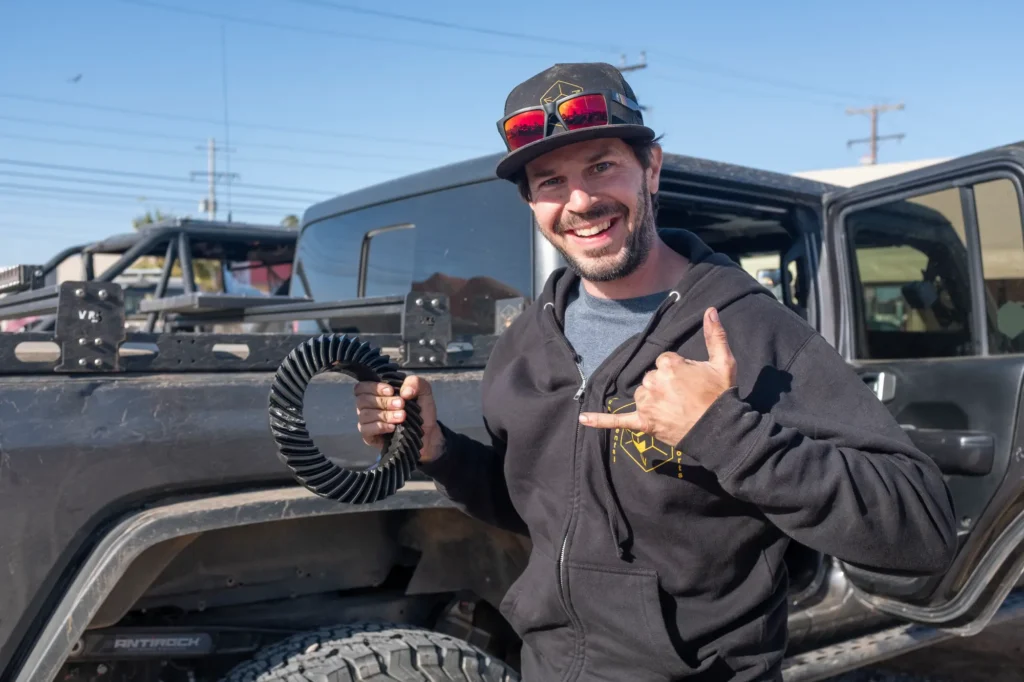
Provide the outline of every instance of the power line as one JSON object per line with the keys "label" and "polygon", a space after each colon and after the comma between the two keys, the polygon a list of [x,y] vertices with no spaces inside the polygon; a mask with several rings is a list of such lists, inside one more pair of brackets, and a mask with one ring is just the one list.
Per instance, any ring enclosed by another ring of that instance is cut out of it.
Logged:
{"label": "power line", "polygon": [[878,134],[878,118],[880,113],[892,111],[901,111],[905,108],[903,102],[892,105],[875,105],[864,108],[851,108],[846,111],[847,115],[859,115],[866,114],[870,117],[871,125],[870,137],[847,141],[847,149],[856,144],[869,143],[868,165],[877,165],[878,153],[878,141],[893,139],[902,140],[906,135],[902,133],[880,136]]}
{"label": "power line", "polygon": [[800,83],[793,81],[767,77],[760,74],[749,73],[681,55],[670,53],[655,49],[652,53],[668,61],[674,60],[682,63],[689,64],[688,70],[708,73],[744,81],[755,84],[785,89],[802,91],[812,94],[825,95],[830,97],[849,98],[886,99],[875,95],[868,95],[824,88],[819,86]]}
{"label": "power line", "polygon": [[[447,141],[434,141],[422,138],[412,139],[373,136],[360,133],[343,133],[303,128],[293,128],[264,124],[247,123],[234,121],[232,125],[237,128],[249,128],[294,134],[385,142],[415,145],[468,149],[480,151],[480,148]],[[222,121],[215,119],[115,107],[33,96],[0,92],[0,98],[71,107],[134,116],[139,116],[220,126]]]}
{"label": "power line", "polygon": [[[30,199],[37,200],[44,196],[48,202],[66,203],[91,208],[114,208],[114,204],[118,202],[123,205],[133,205],[137,210],[142,210],[139,197],[133,197],[129,199],[126,194],[123,198],[109,197],[75,196],[67,196],[63,191],[43,190],[7,190],[0,186],[0,194],[15,199]],[[176,207],[195,206],[193,201],[181,199],[162,199],[146,197],[147,202],[151,205],[158,202],[164,207]],[[235,207],[248,214],[281,216],[282,209],[265,209],[237,206]],[[182,213],[188,213],[183,209]]]}
{"label": "power line", "polygon": [[[476,48],[432,44],[333,31],[328,29],[300,27],[171,6],[145,0],[117,0],[123,3],[206,17],[218,20],[314,34],[321,34],[352,39],[462,52],[486,52],[503,56],[526,57],[542,59],[559,58],[553,55],[530,54],[518,51],[483,50]],[[567,41],[561,38],[495,30],[481,27],[330,2],[326,0],[292,0],[291,1],[329,9],[464,31],[546,43],[579,47],[600,52],[622,52],[623,48],[638,49],[630,46],[595,47],[592,43],[581,41]],[[823,88],[819,86],[774,78],[730,68],[682,55],[665,52],[655,49],[654,54],[667,60],[689,65],[688,70],[723,76],[759,85],[844,98],[854,97],[865,98],[865,94]],[[871,96],[867,99],[886,99],[885,97]]]}
{"label": "power line", "polygon": [[[98,168],[44,163],[4,158],[0,158],[0,164],[65,171],[135,178],[140,178],[192,184],[191,180],[179,177],[128,171],[121,171]],[[299,188],[243,183],[236,183],[236,187],[274,191],[294,192],[326,195],[328,197],[336,195],[338,191],[306,188]]]}
{"label": "power line", "polygon": [[[135,147],[83,141],[41,137],[7,133],[0,133],[0,137],[50,144],[85,147],[135,153],[176,156],[195,158],[195,154],[188,152]],[[400,172],[394,169],[388,169],[368,167],[339,166],[331,164],[320,164],[259,157],[236,156],[236,160],[251,163],[308,168],[320,168],[329,170],[352,171],[363,173],[374,173],[389,174]]]}
{"label": "power line", "polygon": [[[37,180],[43,180],[55,182],[64,182],[96,185],[102,187],[120,187],[134,189],[140,189],[152,191],[164,191],[173,192],[180,191],[179,188],[157,186],[113,180],[71,177],[41,173],[35,173],[16,171],[0,170],[0,176]],[[260,194],[236,193],[236,197],[286,203],[292,205],[314,203],[314,201],[292,197],[277,197]]]}
{"label": "power line", "polygon": [[[111,193],[92,190],[78,190],[67,188],[24,185],[13,183],[0,183],[0,189],[7,189],[21,191],[56,192],[62,194],[77,195],[85,197],[93,197],[136,200],[143,199],[156,202],[188,202],[192,200],[187,197],[167,197],[155,196]],[[278,206],[254,205],[247,205],[247,209],[275,211],[284,210]]]}
{"label": "power line", "polygon": [[[134,136],[175,141],[195,142],[196,136],[178,135],[156,132],[133,130],[115,127],[95,126],[34,118],[17,117],[0,115],[0,120],[91,132],[106,133],[123,136]],[[434,159],[423,157],[411,157],[407,155],[387,154],[372,152],[358,152],[347,150],[317,148],[278,144],[241,142],[240,145],[245,148],[278,150],[332,156],[361,157],[390,160],[413,161],[434,161]]]}
{"label": "power line", "polygon": [[597,51],[606,51],[618,52],[622,49],[614,46],[607,49],[597,48],[593,42],[567,40],[562,36],[543,36],[539,35],[505,31],[403,14],[361,7],[325,0],[292,0],[292,2],[321,7],[337,11],[380,17],[435,27],[452,29],[480,34],[553,44],[572,46]]}
{"label": "power line", "polygon": [[714,92],[737,95],[748,98],[755,97],[805,102],[824,107],[841,108],[843,104],[839,99],[820,99],[806,96],[798,97],[791,94],[781,93],[756,92],[736,87],[714,83],[707,83],[665,75],[660,71],[656,71],[651,75],[652,79],[676,85],[683,85],[687,87]]}
{"label": "power line", "polygon": [[[329,0],[291,0],[291,2],[326,8],[339,11],[403,21],[430,26],[545,43],[554,43],[605,52],[609,51],[622,52],[624,48],[620,46],[614,46],[609,49],[596,48],[592,42],[573,41],[558,37],[504,31],[439,20],[356,6]],[[751,74],[684,56],[655,51],[665,57],[689,64],[703,71],[764,85],[843,97],[864,97],[863,93],[853,94],[780,79],[767,78],[759,74]]]}
{"label": "power line", "polygon": [[[519,51],[472,47],[455,46],[447,44],[391,38],[312,27],[304,27],[228,15],[200,10],[188,9],[145,0],[116,0],[122,3],[157,9],[229,22],[290,31],[311,35],[315,34],[344,39],[435,50],[459,53],[475,53],[507,57],[547,59],[556,58],[553,54],[533,54]],[[562,43],[558,40],[549,42],[556,45]]]}

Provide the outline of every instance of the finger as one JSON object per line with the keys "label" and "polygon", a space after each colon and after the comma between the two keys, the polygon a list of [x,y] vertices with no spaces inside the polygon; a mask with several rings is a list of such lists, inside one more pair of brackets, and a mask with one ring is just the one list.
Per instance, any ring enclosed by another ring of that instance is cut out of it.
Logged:
{"label": "finger", "polygon": [[703,329],[710,363],[720,370],[731,373],[735,361],[728,342],[726,331],[721,323],[716,309],[712,307],[707,309],[705,313]]}
{"label": "finger", "polygon": [[663,352],[657,358],[655,364],[658,369],[668,369],[675,365],[682,364],[683,358],[675,352]]}
{"label": "finger", "polygon": [[358,422],[362,424],[374,423],[374,422],[398,424],[403,422],[405,418],[405,410],[386,410],[366,409],[358,411]]}
{"label": "finger", "polygon": [[635,399],[636,397],[636,393],[642,388],[651,389],[655,386],[657,379],[657,371],[649,371],[645,373],[641,385],[634,394]]}
{"label": "finger", "polygon": [[394,397],[380,396],[373,394],[362,394],[357,396],[355,402],[357,410],[366,409],[376,409],[380,410],[389,409],[402,409],[406,401],[399,397]]}
{"label": "finger", "polygon": [[366,424],[359,424],[358,430],[365,442],[366,441],[372,440],[376,441],[379,437],[393,432],[396,427],[392,424],[381,422],[374,422]]}
{"label": "finger", "polygon": [[642,418],[635,412],[615,414],[583,412],[580,416],[580,423],[595,428],[602,428],[606,429],[615,428],[622,428],[634,430],[642,430]]}
{"label": "finger", "polygon": [[416,397],[428,396],[431,395],[431,389],[429,383],[417,376],[407,376],[403,383],[400,394],[403,397],[409,399]]}
{"label": "finger", "polygon": [[394,394],[394,390],[389,384],[381,382],[365,381],[355,383],[354,392],[355,395],[367,395],[390,396]]}

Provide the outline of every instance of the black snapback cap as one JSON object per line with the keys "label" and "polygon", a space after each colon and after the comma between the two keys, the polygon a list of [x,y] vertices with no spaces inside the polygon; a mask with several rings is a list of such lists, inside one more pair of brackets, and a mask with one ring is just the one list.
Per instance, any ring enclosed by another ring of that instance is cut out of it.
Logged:
{"label": "black snapback cap", "polygon": [[[516,111],[556,101],[567,96],[592,91],[612,91],[636,102],[635,94],[621,72],[611,64],[599,63],[566,63],[556,64],[516,86],[506,98],[503,118]],[[528,162],[542,155],[565,145],[588,140],[613,137],[652,141],[656,136],[654,131],[643,123],[642,113],[613,100],[610,107],[608,124],[568,131],[557,125],[551,135],[523,146],[506,154],[497,165],[496,174],[500,179],[509,179]]]}

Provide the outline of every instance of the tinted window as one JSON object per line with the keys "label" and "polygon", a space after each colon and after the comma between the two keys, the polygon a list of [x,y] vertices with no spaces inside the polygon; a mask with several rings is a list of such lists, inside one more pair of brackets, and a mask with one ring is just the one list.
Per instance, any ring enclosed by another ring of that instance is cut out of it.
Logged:
{"label": "tinted window", "polygon": [[1005,179],[976,184],[975,189],[982,266],[989,311],[987,318],[990,354],[1024,352],[1024,238],[1018,194],[1012,182]]}
{"label": "tinted window", "polygon": [[321,221],[306,228],[299,242],[298,255],[311,291],[307,294],[300,283],[296,292],[322,300],[354,298],[358,292],[359,259],[365,234],[383,227],[412,223],[415,227],[381,232],[370,237],[365,295],[373,296],[423,291],[446,293],[451,299],[454,334],[494,334],[495,300],[532,296],[532,226],[530,212],[511,183],[497,180],[456,188],[376,206]]}
{"label": "tinted window", "polygon": [[859,357],[877,359],[944,357],[972,355],[970,278],[962,211],[958,188],[850,213],[846,223],[854,280]]}

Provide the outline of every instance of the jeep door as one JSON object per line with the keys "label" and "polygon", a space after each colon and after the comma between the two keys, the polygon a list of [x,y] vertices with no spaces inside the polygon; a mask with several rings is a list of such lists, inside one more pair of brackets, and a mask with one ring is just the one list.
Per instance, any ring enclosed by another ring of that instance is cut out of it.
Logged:
{"label": "jeep door", "polygon": [[931,578],[885,574],[848,564],[841,566],[860,597],[877,609],[907,619],[971,633],[984,626],[1016,583],[1024,566],[1024,440],[1019,430],[1024,362],[1024,190],[1024,146],[1014,146],[993,150],[827,195],[821,286],[836,314],[825,333],[882,400],[917,445],[940,465],[954,499],[960,549],[948,572]]}

